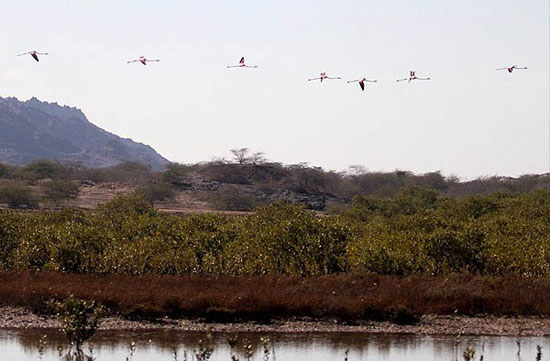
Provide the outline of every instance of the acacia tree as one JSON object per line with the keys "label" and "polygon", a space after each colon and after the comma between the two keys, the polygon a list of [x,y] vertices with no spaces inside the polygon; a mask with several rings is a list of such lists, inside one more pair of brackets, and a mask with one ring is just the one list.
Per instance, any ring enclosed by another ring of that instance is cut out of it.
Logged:
{"label": "acacia tree", "polygon": [[234,157],[236,162],[239,164],[249,164],[256,165],[265,163],[266,159],[263,152],[255,152],[250,155],[251,150],[248,148],[236,148],[230,150]]}
{"label": "acacia tree", "polygon": [[250,159],[248,155],[251,149],[247,148],[236,148],[230,150],[233,155],[238,163],[239,164],[244,164],[248,163]]}

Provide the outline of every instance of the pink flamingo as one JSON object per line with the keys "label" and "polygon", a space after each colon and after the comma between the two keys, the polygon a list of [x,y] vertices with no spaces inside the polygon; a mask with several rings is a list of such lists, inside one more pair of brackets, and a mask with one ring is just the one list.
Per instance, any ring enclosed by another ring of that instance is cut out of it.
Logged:
{"label": "pink flamingo", "polygon": [[431,78],[419,78],[414,74],[417,72],[413,71],[411,71],[409,72],[409,76],[410,77],[397,80],[397,82],[406,81],[407,81],[407,79],[409,84],[412,80],[431,80]]}
{"label": "pink flamingo", "polygon": [[517,65],[513,65],[513,66],[505,68],[498,68],[497,71],[506,70],[510,73],[512,73],[514,69],[521,70],[529,69],[526,67],[518,67]]}
{"label": "pink flamingo", "polygon": [[38,55],[50,55],[47,53],[41,53],[33,50],[25,53],[19,54],[16,56],[30,55],[38,62],[39,62],[39,58]]}
{"label": "pink flamingo", "polygon": [[322,81],[326,79],[329,80],[341,79],[341,77],[331,77],[327,76],[325,72],[321,72],[323,73],[320,73],[320,77],[316,78],[312,78],[307,80],[310,81],[320,80],[320,82],[324,82]]}
{"label": "pink flamingo", "polygon": [[139,58],[134,60],[128,61],[126,62],[129,63],[140,62],[144,65],[147,65],[147,62],[158,62],[161,60],[157,59],[153,59],[155,60],[145,58],[144,56],[140,56]]}
{"label": "pink flamingo", "polygon": [[363,92],[365,89],[365,82],[377,82],[377,80],[369,80],[365,78],[361,78],[363,79],[359,79],[347,81],[347,83],[351,83],[358,82],[361,89]]}
{"label": "pink flamingo", "polygon": [[244,68],[242,67],[251,68],[256,68],[259,66],[250,66],[245,64],[245,59],[246,58],[242,57],[239,62],[239,65],[235,65],[227,66],[227,68]]}

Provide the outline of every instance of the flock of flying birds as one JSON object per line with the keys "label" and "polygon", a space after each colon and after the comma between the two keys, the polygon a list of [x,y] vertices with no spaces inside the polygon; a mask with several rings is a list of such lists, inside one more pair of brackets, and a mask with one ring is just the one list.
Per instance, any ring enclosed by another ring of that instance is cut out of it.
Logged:
{"label": "flock of flying birds", "polygon": [[[416,76],[416,71],[411,70],[408,77],[396,80],[399,82],[406,81],[409,83],[414,80],[431,80],[431,78],[421,78]],[[338,80],[342,77],[329,77],[326,72],[322,72],[319,77],[307,79],[310,81],[314,81],[319,80],[321,83],[325,80]],[[369,80],[363,77],[363,78],[347,81],[347,83],[358,83],[363,92],[365,89],[365,83],[370,82],[378,82],[378,80]],[[141,55],[138,59],[127,61],[127,63],[132,63],[139,62],[146,66],[148,62],[159,62],[161,59],[148,59]],[[230,65],[226,68],[258,68],[258,66],[252,65],[246,65],[244,56],[242,57],[237,65]],[[39,59],[38,55],[48,55],[48,53],[41,53],[33,50],[25,53],[19,54],[16,56],[31,55],[39,63]],[[506,70],[511,73],[515,70],[524,70],[528,67],[519,67],[516,65],[496,69],[497,71]]]}

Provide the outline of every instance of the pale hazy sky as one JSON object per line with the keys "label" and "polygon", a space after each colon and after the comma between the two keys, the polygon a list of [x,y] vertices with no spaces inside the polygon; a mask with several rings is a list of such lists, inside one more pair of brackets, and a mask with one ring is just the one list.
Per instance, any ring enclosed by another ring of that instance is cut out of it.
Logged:
{"label": "pale hazy sky", "polygon": [[[308,162],[328,169],[341,170],[352,164],[361,164],[373,170],[405,169],[420,172],[440,170],[446,175],[455,174],[465,178],[487,175],[512,175],[549,172],[550,72],[550,12],[548,0],[378,1],[365,0],[221,1],[104,0],[86,1],[62,0],[34,1],[2,0],[0,15],[0,96],[25,100],[32,97],[81,108],[91,121],[106,130],[150,145],[171,161],[189,163],[229,155],[228,148],[245,147],[264,152],[270,160],[288,163]],[[361,93],[357,84],[347,84],[345,80],[364,76],[380,80]],[[414,68],[419,76],[431,76],[432,82],[395,83]],[[305,81],[323,71],[345,79],[321,84]],[[38,64],[29,57],[14,56],[31,49],[51,53]],[[242,55],[259,69],[226,69],[226,65],[236,63]],[[161,59],[161,63],[125,64],[140,55]],[[514,64],[530,67],[527,71],[498,72],[494,69]]]}

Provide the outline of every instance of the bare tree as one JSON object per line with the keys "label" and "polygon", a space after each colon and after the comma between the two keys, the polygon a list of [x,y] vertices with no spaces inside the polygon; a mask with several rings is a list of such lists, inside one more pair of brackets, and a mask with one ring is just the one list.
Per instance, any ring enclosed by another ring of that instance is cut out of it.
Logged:
{"label": "bare tree", "polygon": [[245,164],[249,162],[250,158],[248,155],[251,149],[247,148],[242,148],[238,149],[236,148],[230,150],[233,155],[238,163],[239,164]]}
{"label": "bare tree", "polygon": [[266,159],[263,152],[254,152],[249,159],[250,163],[254,165],[262,164],[266,162]]}

